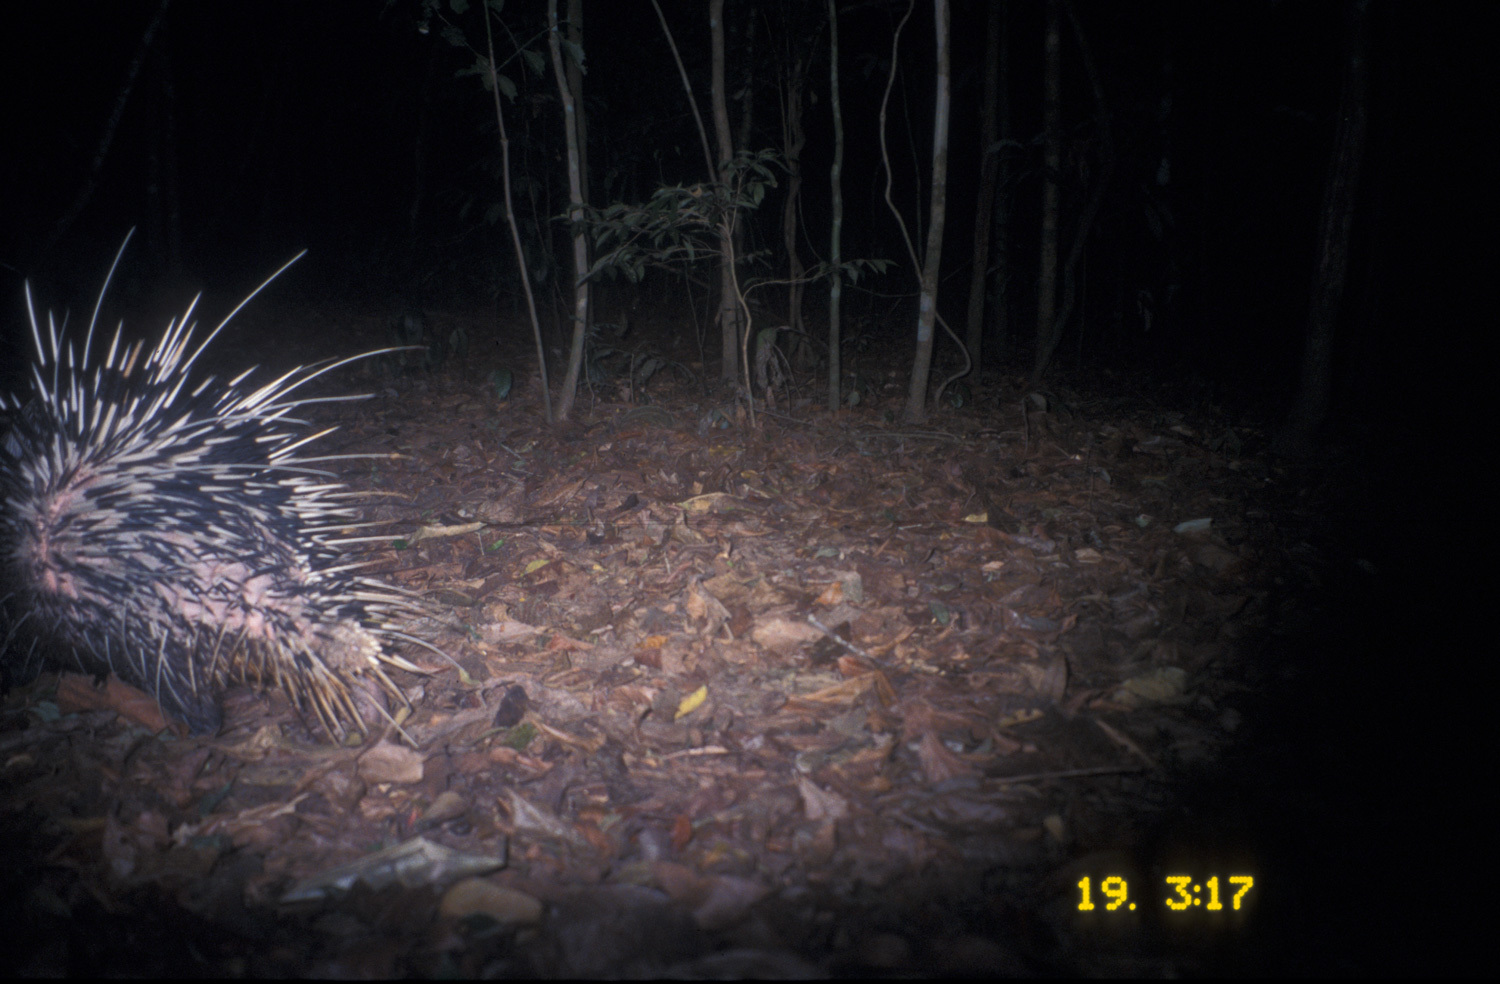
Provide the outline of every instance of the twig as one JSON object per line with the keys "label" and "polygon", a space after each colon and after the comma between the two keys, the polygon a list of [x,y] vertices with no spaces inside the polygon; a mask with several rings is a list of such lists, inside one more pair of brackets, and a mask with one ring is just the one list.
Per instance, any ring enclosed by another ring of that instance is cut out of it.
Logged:
{"label": "twig", "polygon": [[838,635],[831,629],[822,623],[816,616],[810,614],[806,616],[807,622],[822,632],[831,640],[858,656],[878,665],[883,665],[881,660],[855,644]]}
{"label": "twig", "polygon": [[1052,779],[1082,778],[1096,776],[1143,772],[1145,767],[1137,765],[1120,765],[1118,766],[1103,766],[1008,776],[991,776],[986,778],[1003,783],[1037,782]]}

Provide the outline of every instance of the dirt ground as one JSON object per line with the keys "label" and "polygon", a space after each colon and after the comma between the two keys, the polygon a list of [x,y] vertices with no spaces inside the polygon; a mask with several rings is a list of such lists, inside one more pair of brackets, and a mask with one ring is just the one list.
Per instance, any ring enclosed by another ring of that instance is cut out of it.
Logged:
{"label": "dirt ground", "polygon": [[[15,934],[0,967],[16,974],[745,977],[1358,972],[1389,954],[1335,914],[1309,926],[1305,895],[1352,850],[1342,747],[1315,712],[1332,647],[1327,613],[1379,571],[1342,550],[1330,516],[1351,473],[1334,459],[1308,464],[1267,459],[1268,435],[1191,392],[1159,393],[1115,379],[1071,380],[1032,391],[1017,377],[990,377],[916,427],[899,422],[906,382],[898,367],[864,360],[860,405],[829,414],[813,380],[751,417],[726,389],[705,396],[703,364],[668,360],[643,386],[617,357],[585,388],[572,424],[549,429],[523,343],[505,399],[485,357],[428,368],[368,366],[358,381],[374,398],[317,410],[340,428],[319,449],[377,456],[337,465],[391,535],[372,549],[376,572],[428,600],[435,617],[413,629],[452,658],[408,650],[426,675],[395,672],[412,712],[364,744],[332,745],[279,694],[238,687],[226,694],[224,731],[210,739],[176,736],[142,695],[54,674],[7,695],[0,724],[3,923]],[[1289,768],[1322,772],[1317,785],[1287,780]]]}

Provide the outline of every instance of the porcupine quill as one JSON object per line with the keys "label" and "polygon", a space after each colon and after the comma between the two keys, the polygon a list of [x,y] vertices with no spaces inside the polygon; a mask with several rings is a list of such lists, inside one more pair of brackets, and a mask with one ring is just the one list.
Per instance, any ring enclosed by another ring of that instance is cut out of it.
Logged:
{"label": "porcupine quill", "polygon": [[279,687],[335,739],[366,730],[350,690],[356,677],[368,676],[403,706],[410,704],[381,664],[425,673],[390,649],[398,641],[442,651],[401,627],[425,611],[413,595],[355,572],[366,564],[345,549],[370,538],[335,538],[335,533],[364,525],[345,487],[315,465],[367,455],[298,457],[299,450],[335,428],[307,434],[308,424],[289,415],[300,406],[352,397],[291,398],[294,391],[337,367],[387,350],[296,368],[263,385],[246,384],[254,368],[226,381],[191,378],[194,364],[231,318],[302,254],[275,272],[195,346],[194,301],[148,351],[140,342],[122,347],[119,328],[102,359],[92,361],[94,330],[105,295],[125,246],[112,264],[78,354],[50,314],[43,334],[27,284],[26,299],[36,353],[28,397],[0,395],[0,408],[13,418],[0,446],[0,666],[23,682],[47,663],[101,675],[109,672],[155,696],[164,713],[202,734],[221,726],[218,692],[234,681]]}

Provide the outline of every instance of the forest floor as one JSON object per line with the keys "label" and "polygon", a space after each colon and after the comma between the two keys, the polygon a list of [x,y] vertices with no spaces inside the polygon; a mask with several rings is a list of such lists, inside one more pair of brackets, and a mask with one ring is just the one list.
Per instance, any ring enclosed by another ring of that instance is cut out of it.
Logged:
{"label": "forest floor", "polygon": [[471,364],[402,371],[371,363],[359,383],[374,399],[318,407],[318,422],[340,425],[319,450],[378,456],[339,465],[393,535],[374,570],[430,602],[436,617],[417,629],[453,658],[408,652],[429,674],[393,673],[413,705],[399,727],[364,745],[331,745],[278,693],[232,688],[219,736],[175,736],[148,700],[51,675],[6,697],[0,727],[3,922],[16,934],[0,965],[8,973],[378,976],[876,976],[1335,973],[1401,966],[1394,945],[1308,896],[1368,889],[1373,870],[1354,879],[1362,798],[1341,718],[1326,716],[1327,688],[1381,631],[1337,610],[1346,600],[1378,598],[1379,565],[1347,551],[1335,514],[1353,472],[1335,459],[1292,465],[1266,457],[1267,434],[1201,399],[1185,401],[1106,379],[1027,388],[1018,376],[990,377],[916,426],[900,422],[906,379],[897,365],[866,368],[859,406],[828,413],[818,380],[778,393],[777,410],[750,415],[722,387],[706,397],[701,364],[667,363],[643,386],[626,378],[624,348],[609,374],[584,387],[572,424],[547,427],[536,372],[517,369],[507,399]]}

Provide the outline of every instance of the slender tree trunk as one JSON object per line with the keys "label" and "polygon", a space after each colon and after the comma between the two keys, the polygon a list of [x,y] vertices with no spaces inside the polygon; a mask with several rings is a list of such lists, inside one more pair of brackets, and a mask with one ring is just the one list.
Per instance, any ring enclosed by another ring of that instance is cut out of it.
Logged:
{"label": "slender tree trunk", "polygon": [[[709,182],[716,180],[718,173],[702,116],[697,103],[692,84],[671,31],[658,0],[650,0],[678,70],[688,105],[698,132],[705,163],[704,181]],[[697,334],[700,352],[704,345],[704,334],[701,330]],[[722,311],[723,284],[722,275],[724,268],[721,264],[721,289],[720,310]],[[734,354],[729,356],[733,367]]]}
{"label": "slender tree trunk", "polygon": [[577,383],[580,373],[589,311],[590,285],[585,278],[589,267],[588,250],[583,223],[584,208],[577,123],[578,107],[569,86],[561,52],[560,31],[557,13],[557,0],[548,0],[549,46],[557,86],[563,103],[565,136],[567,148],[570,201],[569,209],[574,265],[574,309],[571,352],[568,370],[563,384],[557,416],[561,420],[568,420],[576,395]]}
{"label": "slender tree trunk", "polygon": [[1094,169],[1094,184],[1089,197],[1077,220],[1074,235],[1062,269],[1063,279],[1061,303],[1053,322],[1049,356],[1055,350],[1064,329],[1079,299],[1078,276],[1087,243],[1114,169],[1114,156],[1111,119],[1101,81],[1092,59],[1091,50],[1071,2],[1063,0],[1079,49],[1079,56],[1094,95],[1098,115],[1097,140],[1099,161]]}
{"label": "slender tree trunk", "polygon": [[739,100],[740,115],[734,139],[734,147],[742,149],[750,147],[753,130],[756,89],[754,75],[756,63],[757,25],[760,19],[760,13],[753,1],[744,5],[745,27],[743,42],[737,46],[737,59],[742,66]]}
{"label": "slender tree trunk", "polygon": [[160,4],[137,44],[111,111],[92,156],[87,177],[68,209],[59,217],[45,241],[38,258],[47,254],[55,247],[87,205],[98,186],[101,174],[116,132],[137,80],[146,55],[170,6],[170,0],[161,0]]}
{"label": "slender tree trunk", "polygon": [[1001,25],[999,47],[998,137],[1000,145],[997,156],[997,190],[992,207],[992,225],[994,260],[994,270],[989,282],[993,330],[990,334],[995,343],[995,357],[1005,357],[1011,345],[1010,302],[1010,197],[1013,170],[1011,150],[1013,143],[1009,90],[1009,22],[1010,2],[996,4],[1000,9]]}
{"label": "slender tree trunk", "polygon": [[1000,28],[1006,4],[992,1],[988,6],[983,92],[980,125],[980,181],[976,203],[971,276],[966,329],[966,343],[976,372],[980,371],[991,231],[991,214],[995,200],[1000,158],[997,112],[999,97]]}
{"label": "slender tree trunk", "polygon": [[1364,151],[1367,123],[1368,58],[1368,0],[1352,0],[1348,8],[1348,38],[1335,141],[1324,190],[1315,267],[1298,394],[1288,421],[1273,442],[1273,451],[1284,454],[1305,454],[1313,445],[1314,435],[1326,417],[1330,403],[1333,341],[1347,272],[1349,238]]}
{"label": "slender tree trunk", "polygon": [[155,116],[148,153],[147,215],[149,251],[162,267],[175,275],[182,273],[181,200],[178,166],[177,103],[170,31],[171,21],[164,21],[161,26],[153,70],[153,85],[159,94],[151,100]]}
{"label": "slender tree trunk", "polygon": [[[755,49],[757,41],[757,27],[761,16],[756,3],[752,2],[736,4],[744,21],[743,41],[735,45],[737,60],[741,68],[738,98],[740,113],[732,142],[732,148],[744,149],[749,148],[753,130],[756,87],[754,83],[755,59]],[[735,221],[733,228],[734,257],[744,256],[745,224]],[[742,331],[744,314],[737,306],[736,311],[742,320]],[[724,24],[725,30],[729,31],[729,24]]]}
{"label": "slender tree trunk", "polygon": [[[576,58],[570,57],[565,60],[568,85],[574,101],[579,168],[579,184],[580,200],[586,207],[590,201],[588,157],[588,120],[582,86],[583,78],[581,67]],[[583,0],[567,0],[567,38],[577,51],[582,51]],[[584,338],[588,338],[593,329],[595,312],[591,303],[586,306],[587,320],[583,326]]]}
{"label": "slender tree trunk", "polygon": [[490,83],[489,87],[493,97],[502,152],[502,189],[508,227],[510,231],[520,280],[526,300],[537,353],[545,414],[549,425],[554,422],[544,344],[532,286],[515,212],[512,184],[510,178],[510,147],[501,104],[501,92],[497,76],[492,27],[490,23],[491,8],[485,7],[484,14]]}
{"label": "slender tree trunk", "polygon": [[[588,157],[588,121],[583,96],[581,68],[576,59],[570,57],[566,62],[566,71],[569,89],[574,99],[576,111],[576,132],[578,148],[580,193],[582,202],[588,203],[590,199]],[[583,0],[567,0],[567,36],[569,41],[578,50],[582,50],[582,40]]]}
{"label": "slender tree trunk", "polygon": [[[740,304],[735,282],[734,217],[720,231],[720,280],[721,378],[733,384],[737,376],[741,326]],[[724,0],[710,0],[711,65],[711,98],[718,149],[718,180],[726,189],[731,179],[729,167],[733,157],[733,150],[725,89],[725,57],[723,19]]]}
{"label": "slender tree trunk", "polygon": [[1056,344],[1057,328],[1056,322],[1061,152],[1062,144],[1060,95],[1060,38],[1061,0],[1046,0],[1045,9],[1043,130],[1044,134],[1044,163],[1038,304],[1032,383],[1038,382],[1049,365]]}
{"label": "slender tree trunk", "polygon": [[841,370],[841,243],[843,216],[841,176],[843,161],[844,141],[839,78],[838,14],[835,0],[827,0],[830,29],[830,96],[833,125],[834,152],[830,175],[832,195],[832,211],[830,241],[830,260],[831,268],[829,302],[829,352],[828,407],[831,412],[837,410],[840,404]]}
{"label": "slender tree trunk", "polygon": [[807,62],[802,58],[792,59],[784,87],[783,146],[788,174],[782,219],[783,244],[788,258],[788,325],[795,333],[791,346],[794,362],[804,370],[811,361],[811,351],[803,334],[802,306],[804,269],[797,247],[797,220],[801,185],[800,156],[806,142],[806,134],[802,122],[802,102]]}
{"label": "slender tree trunk", "polygon": [[426,195],[429,158],[429,134],[434,112],[434,101],[440,78],[444,74],[440,68],[439,49],[437,45],[427,45],[420,107],[415,138],[412,142],[412,163],[411,200],[407,211],[408,233],[414,240],[422,223]]}
{"label": "slender tree trunk", "polygon": [[922,276],[916,353],[904,417],[907,422],[918,422],[925,417],[927,379],[931,364],[943,230],[945,225],[946,199],[946,174],[950,105],[949,0],[934,0],[936,47],[936,88],[929,226]]}
{"label": "slender tree trunk", "polygon": [[705,181],[713,181],[717,173],[706,131],[696,100],[692,85],[674,38],[660,6],[659,0],[651,0],[664,36],[673,55],[691,112],[699,134],[706,167]]}

